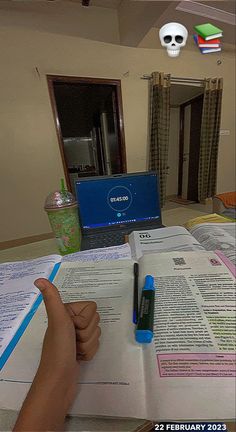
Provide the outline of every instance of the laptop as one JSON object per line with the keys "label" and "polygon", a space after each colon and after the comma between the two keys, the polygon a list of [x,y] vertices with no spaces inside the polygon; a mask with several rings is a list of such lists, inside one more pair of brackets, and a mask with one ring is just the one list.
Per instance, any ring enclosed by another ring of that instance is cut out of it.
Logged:
{"label": "laptop", "polygon": [[159,197],[159,184],[157,172],[139,172],[141,173],[123,174],[117,174],[109,176],[87,177],[80,179],[75,182],[76,195],[78,203],[79,215],[82,237],[81,249],[84,250],[123,244],[125,241],[125,236],[136,230],[152,229],[162,227],[160,202]]}

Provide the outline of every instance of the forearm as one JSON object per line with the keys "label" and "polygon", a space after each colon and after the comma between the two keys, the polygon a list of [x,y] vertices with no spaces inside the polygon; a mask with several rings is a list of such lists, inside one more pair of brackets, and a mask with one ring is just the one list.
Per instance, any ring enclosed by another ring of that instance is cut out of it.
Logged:
{"label": "forearm", "polygon": [[79,363],[78,359],[89,360],[93,357],[97,350],[98,346],[98,341],[101,331],[98,326],[99,320],[99,316],[96,310],[96,303],[92,302],[75,302],[64,305],[61,300],[59,293],[55,286],[45,279],[37,279],[34,284],[40,289],[43,296],[48,318],[48,327],[45,334],[40,364],[37,373],[17,419],[13,432],[18,432],[29,431],[34,432],[63,431],[65,418],[75,398],[77,389],[77,385],[79,374]]}
{"label": "forearm", "polygon": [[65,380],[53,373],[49,376],[42,375],[39,370],[36,375],[34,381],[24,402],[17,421],[13,430],[14,432],[19,431],[63,431],[65,418],[69,408],[67,401],[71,399],[68,396],[71,390]]}

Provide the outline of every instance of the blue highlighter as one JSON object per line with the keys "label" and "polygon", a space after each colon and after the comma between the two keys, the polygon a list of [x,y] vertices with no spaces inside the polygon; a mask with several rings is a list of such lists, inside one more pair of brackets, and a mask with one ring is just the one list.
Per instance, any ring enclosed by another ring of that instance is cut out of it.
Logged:
{"label": "blue highlighter", "polygon": [[154,277],[148,274],[145,278],[145,284],[142,291],[138,321],[135,333],[135,338],[138,343],[151,343],[153,338],[154,311],[155,294]]}

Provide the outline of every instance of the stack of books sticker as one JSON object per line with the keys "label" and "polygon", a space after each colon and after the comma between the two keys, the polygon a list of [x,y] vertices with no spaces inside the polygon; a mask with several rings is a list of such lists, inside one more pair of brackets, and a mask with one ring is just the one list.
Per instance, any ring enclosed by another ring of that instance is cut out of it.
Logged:
{"label": "stack of books sticker", "polygon": [[204,54],[221,51],[221,48],[220,39],[223,35],[223,31],[217,27],[209,23],[205,24],[197,25],[193,28],[196,32],[196,34],[194,34],[194,40],[197,45],[199,48],[202,54]]}

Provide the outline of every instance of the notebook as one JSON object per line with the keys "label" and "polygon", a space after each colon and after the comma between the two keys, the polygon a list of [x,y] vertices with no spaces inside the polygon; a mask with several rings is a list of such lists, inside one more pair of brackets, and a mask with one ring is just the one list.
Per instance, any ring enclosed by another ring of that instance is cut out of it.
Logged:
{"label": "notebook", "polygon": [[140,172],[142,173],[122,174],[117,174],[109,176],[88,177],[79,180],[75,182],[76,195],[78,203],[82,240],[81,249],[83,250],[122,244],[126,235],[137,229],[149,229],[162,227],[160,202],[159,195],[159,182],[157,172]]}

